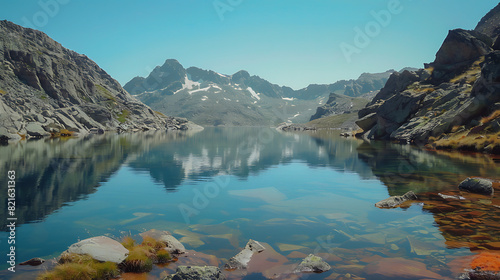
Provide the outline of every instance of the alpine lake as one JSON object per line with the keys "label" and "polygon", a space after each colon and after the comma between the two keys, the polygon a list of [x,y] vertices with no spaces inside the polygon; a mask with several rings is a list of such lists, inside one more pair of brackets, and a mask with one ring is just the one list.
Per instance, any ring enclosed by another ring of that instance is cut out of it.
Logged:
{"label": "alpine lake", "polygon": [[[228,272],[227,279],[456,279],[477,254],[500,251],[500,188],[491,197],[460,192],[457,185],[468,177],[481,177],[500,180],[500,159],[489,155],[427,150],[414,146],[339,137],[339,131],[331,130],[304,133],[283,133],[271,128],[208,128],[198,132],[149,132],[129,134],[90,135],[86,137],[31,140],[0,147],[0,217],[2,221],[0,279],[35,279],[38,274],[53,266],[53,261],[72,244],[87,238],[104,235],[119,240],[127,235],[138,239],[139,233],[153,229],[170,231],[188,249],[190,257],[181,255],[177,262],[154,267],[150,273],[122,275],[123,279],[160,279],[168,273],[174,273],[178,265],[214,265],[220,267],[243,248],[250,238],[266,245],[270,257],[258,266],[249,268],[245,276],[238,277]],[[9,236],[7,202],[8,170],[16,171],[15,186],[16,200],[15,257],[17,263],[37,257],[47,260],[41,267],[16,266],[16,273],[8,271]],[[333,268],[328,272],[292,275],[287,271],[310,253],[320,256]],[[393,209],[378,209],[374,204],[390,196],[403,194],[411,190],[417,194],[418,199]]]}

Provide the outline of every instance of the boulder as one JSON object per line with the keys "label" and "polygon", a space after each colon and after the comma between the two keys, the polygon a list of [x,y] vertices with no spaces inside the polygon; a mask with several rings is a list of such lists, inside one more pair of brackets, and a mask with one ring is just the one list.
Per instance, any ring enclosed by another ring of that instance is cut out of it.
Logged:
{"label": "boulder", "polygon": [[46,261],[44,259],[40,258],[34,258],[30,259],[30,260],[19,263],[19,265],[24,265],[37,266],[42,264]]}
{"label": "boulder", "polygon": [[108,237],[104,236],[99,236],[86,239],[72,245],[63,253],[86,254],[90,256],[96,260],[105,262],[108,261],[116,263],[120,263],[127,258],[129,252],[123,245],[116,241]]}
{"label": "boulder", "polygon": [[436,55],[435,61],[431,64],[434,68],[432,75],[432,81],[436,84],[446,81],[467,69],[478,58],[487,54],[492,50],[491,46],[493,45],[492,39],[485,35],[479,32],[460,29],[454,29],[456,30],[451,30]]}
{"label": "boulder", "polygon": [[32,122],[27,124],[26,127],[27,134],[32,137],[39,137],[50,136],[50,133],[44,130],[44,128],[40,125],[42,124]]}
{"label": "boulder", "polygon": [[224,269],[230,270],[239,269],[243,269],[247,268],[247,266],[251,259],[254,254],[259,253],[265,250],[265,247],[258,242],[251,239],[250,239],[243,250],[241,251],[235,256],[229,259],[227,263],[224,265]]}
{"label": "boulder", "polygon": [[376,124],[377,120],[376,113],[371,113],[358,120],[355,122],[359,127],[365,131],[369,130]]}
{"label": "boulder", "polygon": [[331,269],[331,266],[327,263],[320,257],[310,254],[301,262],[295,270],[295,272],[314,272],[318,273],[327,271]]}
{"label": "boulder", "polygon": [[458,279],[461,280],[499,280],[500,278],[500,272],[485,271],[479,270],[470,270],[459,275]]}
{"label": "boulder", "polygon": [[376,203],[375,206],[379,208],[393,208],[403,203],[404,202],[417,199],[417,197],[413,191],[410,191],[401,196],[392,196]]}
{"label": "boulder", "polygon": [[451,65],[468,61],[474,60],[486,54],[491,51],[492,42],[490,38],[478,32],[459,29],[449,30],[448,35],[436,55],[436,58],[434,62],[435,65]]}
{"label": "boulder", "polygon": [[459,190],[474,193],[488,195],[492,195],[494,192],[492,180],[481,178],[468,178],[463,181],[458,186]]}
{"label": "boulder", "polygon": [[167,276],[164,280],[224,280],[226,279],[222,272],[218,267],[212,266],[179,266],[176,271],[176,274]]}
{"label": "boulder", "polygon": [[140,234],[143,239],[146,235],[147,236],[151,237],[166,244],[165,250],[172,254],[182,254],[186,253],[186,250],[183,244],[179,241],[167,231],[162,231],[153,229],[146,232]]}

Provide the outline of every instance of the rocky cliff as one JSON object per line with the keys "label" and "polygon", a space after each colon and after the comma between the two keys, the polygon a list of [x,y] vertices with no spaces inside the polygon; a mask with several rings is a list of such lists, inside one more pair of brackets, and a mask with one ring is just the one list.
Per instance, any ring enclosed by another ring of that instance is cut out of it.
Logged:
{"label": "rocky cliff", "polygon": [[357,124],[361,127],[365,136],[370,139],[389,139],[404,142],[413,142],[423,145],[431,142],[436,148],[451,148],[492,152],[500,152],[500,124],[500,46],[498,32],[500,25],[500,8],[496,7],[482,19],[475,30],[467,30],[459,29],[451,30],[438,51],[434,62],[425,65],[425,69],[395,73],[390,77],[385,86],[365,108],[359,111]]}
{"label": "rocky cliff", "polygon": [[171,127],[178,127],[187,121],[166,117],[153,111],[130,95],[117,82],[94,62],[87,57],[65,48],[42,32],[22,27],[7,21],[0,21],[0,138],[4,141],[26,137],[38,137],[62,134],[64,135],[85,134],[91,131],[122,130],[151,130],[164,129],[167,124]]}

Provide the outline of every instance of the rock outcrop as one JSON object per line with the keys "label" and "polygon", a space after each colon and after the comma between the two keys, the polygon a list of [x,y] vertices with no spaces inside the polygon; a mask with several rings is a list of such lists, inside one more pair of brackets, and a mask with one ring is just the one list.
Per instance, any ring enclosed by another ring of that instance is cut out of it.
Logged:
{"label": "rock outcrop", "polygon": [[[469,142],[459,146],[464,149],[485,151],[489,152],[500,151],[500,145],[496,135],[500,130],[500,112],[497,104],[500,100],[500,51],[494,50],[494,43],[497,39],[500,22],[499,8],[497,7],[480,23],[476,29],[471,31],[460,29],[451,30],[436,55],[435,62],[425,65],[425,69],[395,73],[389,78],[386,84],[368,105],[358,112],[358,125],[363,129],[364,137],[371,139],[395,140],[404,143],[428,144],[430,139],[434,141],[456,137],[457,141],[444,141],[436,146],[456,148],[461,140],[468,135]],[[493,136],[484,140],[480,140],[488,133]]]}
{"label": "rock outcrop", "polygon": [[167,123],[166,117],[155,112],[133,97],[115,80],[88,57],[65,48],[42,32],[22,27],[7,21],[0,21],[0,136],[8,140],[19,139],[23,137],[40,137],[57,134],[87,134],[92,129],[100,131],[117,131],[164,130]]}
{"label": "rock outcrop", "polygon": [[245,269],[252,258],[254,254],[260,253],[261,252],[265,250],[265,247],[258,242],[250,239],[243,250],[241,251],[235,256],[229,259],[227,263],[223,267],[228,270],[241,269]]}
{"label": "rock outcrop", "polygon": [[327,271],[331,269],[331,266],[322,259],[321,257],[310,254],[301,262],[295,270],[295,272],[312,272],[319,273]]}
{"label": "rock outcrop", "polygon": [[207,279],[214,280],[224,280],[226,279],[219,268],[214,266],[179,266],[176,271],[176,274],[167,276],[164,280],[209,280]]}
{"label": "rock outcrop", "polygon": [[459,184],[458,188],[462,191],[487,195],[492,195],[494,192],[492,180],[481,178],[467,178]]}
{"label": "rock outcrop", "polygon": [[418,199],[414,192],[410,191],[408,192],[401,196],[392,196],[376,203],[375,206],[381,208],[393,208],[398,206],[407,201]]}

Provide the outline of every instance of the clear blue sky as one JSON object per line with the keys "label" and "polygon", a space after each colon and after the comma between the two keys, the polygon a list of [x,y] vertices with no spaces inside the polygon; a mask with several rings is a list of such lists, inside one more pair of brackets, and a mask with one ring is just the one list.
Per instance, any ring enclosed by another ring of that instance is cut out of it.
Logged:
{"label": "clear blue sky", "polygon": [[[275,0],[164,0],[160,1],[104,0],[68,0],[10,1],[4,0],[0,5],[0,19],[6,19],[24,26],[32,26],[44,32],[67,48],[87,55],[123,85],[135,76],[146,76],[155,66],[163,64],[166,58],[176,58],[184,67],[195,66],[228,74],[244,69],[277,84],[300,88],[312,83],[331,83],[341,79],[357,78],[362,72],[380,72],[393,68],[397,70],[406,66],[421,67],[424,62],[431,62],[449,30],[456,28],[473,29],[484,14],[497,5],[499,1],[487,0],[474,1],[468,0]],[[368,43],[361,41],[355,46],[356,27],[364,31],[367,26],[371,32]],[[387,11],[391,16],[390,21],[375,24],[375,19],[371,12]],[[340,47],[343,42],[357,48],[348,61]],[[398,1],[400,5],[389,10],[388,5],[396,5]]]}

